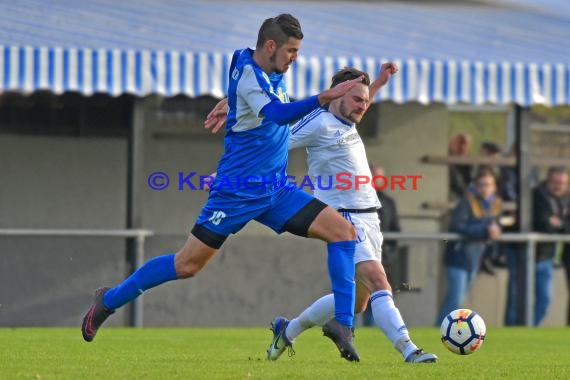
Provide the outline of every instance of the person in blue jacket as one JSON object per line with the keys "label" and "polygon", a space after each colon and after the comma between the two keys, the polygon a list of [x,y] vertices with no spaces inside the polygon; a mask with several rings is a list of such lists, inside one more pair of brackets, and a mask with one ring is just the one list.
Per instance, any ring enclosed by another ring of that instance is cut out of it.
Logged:
{"label": "person in blue jacket", "polygon": [[464,239],[448,243],[444,256],[444,262],[447,278],[447,293],[435,323],[439,325],[449,312],[462,307],[465,297],[468,293],[478,272],[483,254],[490,244],[500,236],[501,228],[497,222],[502,210],[502,201],[497,192],[497,180],[492,169],[488,167],[481,167],[474,178],[474,184],[469,189],[466,194],[459,202],[453,211],[449,231],[463,235]]}

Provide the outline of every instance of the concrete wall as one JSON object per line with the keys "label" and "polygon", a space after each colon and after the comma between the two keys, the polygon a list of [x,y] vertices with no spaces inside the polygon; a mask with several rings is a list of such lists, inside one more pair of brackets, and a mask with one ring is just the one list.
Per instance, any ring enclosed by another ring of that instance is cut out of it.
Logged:
{"label": "concrete wall", "polygon": [[[505,269],[498,269],[493,276],[486,274],[480,274],[475,280],[472,291],[466,301],[466,306],[476,310],[479,314],[483,316],[487,324],[491,326],[500,326],[504,323],[505,307],[507,296],[507,289],[508,271]],[[552,299],[550,308],[541,326],[553,327],[558,326],[566,326],[567,308],[569,298],[567,290],[564,270],[560,268],[554,270],[554,293]]]}
{"label": "concrete wall", "polygon": [[[0,135],[0,228],[95,228],[102,229],[123,228],[125,219],[126,140],[114,139],[48,137]],[[84,238],[10,237],[0,236],[0,326],[77,325],[94,284],[88,280],[95,277],[98,283],[111,283],[124,275],[126,268],[124,264],[125,244],[120,238]]]}
{"label": "concrete wall", "polygon": [[[277,314],[293,316],[329,289],[326,267],[326,249],[324,243],[286,235],[278,236],[258,223],[251,223],[239,234],[230,238],[219,254],[205,270],[194,279],[170,283],[144,294],[145,324],[149,326],[183,325],[202,326],[238,325],[265,325]],[[73,138],[0,135],[0,228],[124,228],[126,216],[126,139]],[[121,239],[103,238],[42,238],[0,237],[0,326],[78,326],[96,286],[117,284],[126,273],[125,244]],[[405,190],[389,191],[398,203],[405,231],[440,231],[440,222],[421,210],[420,203],[427,201],[441,201],[447,199],[447,172],[445,167],[424,165],[418,159],[425,154],[442,154],[447,147],[447,112],[443,106],[433,106],[382,104],[369,114],[363,126],[370,160],[383,164],[389,174],[423,174],[417,191]],[[145,175],[159,170],[171,176],[170,188],[157,192],[143,184],[143,226],[158,233],[146,245],[147,258],[177,250],[183,243],[207,197],[205,193],[187,190],[179,191],[175,185],[178,172],[208,174],[214,170],[222,148],[222,137],[201,133],[200,120],[206,110],[198,110],[192,127],[196,133],[175,134],[163,132],[171,125],[156,114],[156,100],[147,100]],[[432,325],[445,286],[441,278],[440,244],[404,242],[410,246],[410,282],[419,292],[398,294],[396,299],[409,326]],[[504,273],[496,277],[480,276],[468,304],[481,312],[490,325],[500,325],[504,294],[489,289],[506,289]],[[564,278],[557,272],[557,302],[546,324],[562,325],[566,298]],[[290,159],[290,174],[303,175],[306,169],[303,152],[295,152]],[[127,313],[121,309],[110,321],[110,325],[124,325]]]}

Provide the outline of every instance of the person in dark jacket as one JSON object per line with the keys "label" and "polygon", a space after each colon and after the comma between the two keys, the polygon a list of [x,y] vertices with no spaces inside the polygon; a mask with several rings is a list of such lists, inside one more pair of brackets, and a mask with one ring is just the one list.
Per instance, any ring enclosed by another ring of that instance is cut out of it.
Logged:
{"label": "person in dark jacket", "polygon": [[[399,217],[395,200],[383,191],[378,189],[376,192],[382,206],[378,211],[381,227],[383,232],[400,232],[401,230]],[[392,267],[396,264],[398,251],[398,245],[396,240],[390,240],[384,239],[382,246],[382,261],[390,281],[390,279],[392,272]],[[373,164],[371,167],[371,172],[373,176],[385,176],[385,171],[383,167],[379,165]],[[392,283],[393,288],[397,288],[400,284],[396,284]],[[379,184],[376,186],[380,187],[383,185]]]}
{"label": "person in dark jacket", "polygon": [[489,244],[500,236],[501,230],[498,222],[502,209],[502,201],[497,192],[497,181],[493,170],[488,167],[480,167],[474,179],[474,186],[459,202],[453,211],[449,231],[463,235],[464,239],[448,243],[444,257],[444,264],[447,276],[447,294],[440,310],[436,323],[438,326],[448,313],[461,307],[479,270],[481,259]]}
{"label": "person in dark jacket", "polygon": [[[515,202],[518,198],[518,179],[516,167],[512,166],[503,166],[495,164],[490,166],[494,172],[497,179],[497,191],[503,202]],[[516,243],[504,243],[491,247],[484,253],[481,264],[481,271],[491,275],[495,274],[494,266],[504,266],[506,263],[506,252],[511,251],[515,253],[524,252],[524,246]],[[479,152],[480,156],[492,159],[498,161],[503,157],[502,149],[500,145],[492,141],[485,141],[481,143]],[[510,225],[501,225],[503,228],[503,232],[515,232],[515,221],[513,214],[510,219],[514,219]]]}
{"label": "person in dark jacket", "polygon": [[[381,204],[381,208],[377,210],[380,220],[381,230],[384,232],[400,232],[401,230],[399,217],[395,200],[391,197],[381,190],[377,190],[376,192]],[[399,264],[400,257],[398,257],[398,245],[396,240],[388,240],[384,239],[382,245],[382,263],[386,272],[389,281],[393,289],[397,289],[402,285],[394,279],[398,277],[394,270]],[[363,315],[363,326],[374,326],[374,321],[369,304]],[[385,171],[382,166],[375,164],[371,164],[370,168],[372,176],[385,176]],[[384,185],[380,179],[376,185],[379,189]]]}
{"label": "person in dark jacket", "polygon": [[[567,287],[569,296],[568,299],[567,321],[567,325],[570,326],[570,244],[565,244],[562,257],[562,264],[565,270],[566,275]],[[566,221],[566,225],[567,229],[566,234],[570,234],[570,215]]]}
{"label": "person in dark jacket", "polygon": [[[569,176],[566,168],[560,167],[551,167],[548,171],[546,180],[533,190],[533,231],[554,234],[563,234],[569,231],[568,223],[570,199],[568,191],[569,185]],[[534,325],[538,326],[544,319],[551,301],[554,257],[558,245],[552,241],[547,243],[537,243],[536,250],[535,289]],[[509,273],[508,298],[506,317],[507,325],[513,325],[515,321],[520,322],[518,299],[518,281],[519,267],[513,263],[523,258],[519,257],[507,258]]]}

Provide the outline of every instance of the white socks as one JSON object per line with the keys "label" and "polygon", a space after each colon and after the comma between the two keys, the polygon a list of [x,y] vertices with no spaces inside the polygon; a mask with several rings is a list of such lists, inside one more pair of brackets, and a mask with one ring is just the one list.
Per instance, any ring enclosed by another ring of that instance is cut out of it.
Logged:
{"label": "white socks", "polygon": [[285,332],[286,337],[292,342],[299,335],[304,331],[316,325],[322,326],[323,325],[330,320],[334,318],[334,298],[333,294],[329,294],[322,297],[316,301],[306,309],[297,317],[291,320]]}
{"label": "white socks", "polygon": [[[372,310],[376,326],[381,329],[399,352],[406,358],[418,348],[411,340],[406,326],[399,311],[394,304],[391,291],[386,290],[381,290],[373,293],[370,298]],[[321,326],[334,317],[334,297],[332,293],[322,297],[316,301],[306,309],[297,317],[291,320],[285,332],[286,336],[291,343],[304,331],[316,325]]]}
{"label": "white socks", "polygon": [[382,290],[372,293],[370,299],[373,316],[376,324],[384,333],[393,344],[396,349],[406,358],[407,356],[419,348],[411,341],[408,331],[399,311],[394,304],[391,291],[386,290]]}

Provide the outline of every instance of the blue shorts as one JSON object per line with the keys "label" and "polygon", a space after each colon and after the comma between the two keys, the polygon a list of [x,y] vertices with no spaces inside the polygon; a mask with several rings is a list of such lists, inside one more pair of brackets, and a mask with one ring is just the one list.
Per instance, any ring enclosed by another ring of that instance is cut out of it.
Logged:
{"label": "blue shorts", "polygon": [[202,209],[196,223],[215,233],[226,237],[239,231],[251,220],[255,220],[279,233],[284,232],[284,226],[289,220],[315,198],[311,195],[298,188],[281,188],[270,194],[265,194],[257,198],[247,197],[241,197],[229,192],[212,191],[206,204]]}

